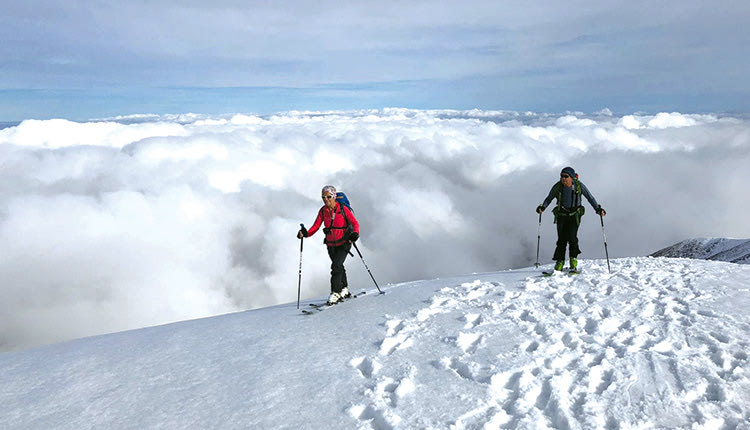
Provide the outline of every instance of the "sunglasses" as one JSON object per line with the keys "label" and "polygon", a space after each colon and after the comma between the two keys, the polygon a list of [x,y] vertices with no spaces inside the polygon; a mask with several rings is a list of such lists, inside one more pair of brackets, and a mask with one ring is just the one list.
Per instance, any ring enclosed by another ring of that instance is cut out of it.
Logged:
{"label": "sunglasses", "polygon": [[562,175],[561,174],[561,178],[568,179],[566,178],[570,178],[570,176],[566,174]]}
{"label": "sunglasses", "polygon": [[336,196],[329,195],[325,195],[321,197],[325,200],[330,199],[336,198],[334,197]]}

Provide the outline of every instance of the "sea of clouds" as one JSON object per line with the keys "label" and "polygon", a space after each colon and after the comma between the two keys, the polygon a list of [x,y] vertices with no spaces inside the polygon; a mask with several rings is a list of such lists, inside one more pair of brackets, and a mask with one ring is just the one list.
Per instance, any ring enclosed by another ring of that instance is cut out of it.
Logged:
{"label": "sea of clouds", "polygon": [[[538,217],[534,211],[567,165],[572,166],[608,214],[604,219],[610,257],[645,255],[689,237],[750,237],[746,192],[750,177],[750,120],[739,115],[666,113],[618,116],[607,110],[593,114],[571,113],[559,115],[497,111],[432,111],[387,109],[339,112],[292,112],[270,116],[140,115],[80,123],[63,120],[28,120],[0,131],[0,350],[9,350],[85,336],[296,301],[300,242],[295,236],[300,223],[311,225],[321,204],[320,188],[331,183],[348,194],[361,225],[360,250],[377,281],[382,284],[528,266],[536,261]],[[320,233],[304,241],[302,298],[328,294],[330,265]],[[579,233],[583,260],[604,257],[603,232],[598,217],[589,206]],[[556,234],[549,209],[542,217],[540,263],[550,263]],[[374,286],[358,256],[347,261],[350,283],[355,290]]]}

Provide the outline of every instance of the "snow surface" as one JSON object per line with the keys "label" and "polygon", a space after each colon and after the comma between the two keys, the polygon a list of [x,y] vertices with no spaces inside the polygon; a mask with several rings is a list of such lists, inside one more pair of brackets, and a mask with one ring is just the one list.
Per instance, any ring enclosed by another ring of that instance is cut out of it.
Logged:
{"label": "snow surface", "polygon": [[603,260],[584,260],[582,274],[540,277],[541,267],[406,283],[384,287],[385,296],[368,286],[367,294],[310,316],[301,315],[294,303],[233,314],[101,336],[0,355],[0,415],[3,429],[283,428],[348,429],[602,428],[607,429],[650,428],[750,429],[750,316],[750,267],[723,262],[642,257],[612,260],[612,274]]}

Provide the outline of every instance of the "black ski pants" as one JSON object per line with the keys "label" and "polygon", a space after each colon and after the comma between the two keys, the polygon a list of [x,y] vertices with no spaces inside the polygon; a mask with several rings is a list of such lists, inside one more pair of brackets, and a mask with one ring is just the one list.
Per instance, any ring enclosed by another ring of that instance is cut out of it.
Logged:
{"label": "black ski pants", "polygon": [[560,261],[565,260],[566,249],[569,244],[569,258],[576,258],[581,252],[579,245],[577,234],[579,226],[575,216],[558,216],[557,221],[557,226],[558,238],[553,258],[556,261]]}
{"label": "black ski pants", "polygon": [[328,254],[332,261],[331,268],[331,292],[341,293],[342,289],[349,286],[348,285],[344,263],[348,255],[351,248],[351,242],[346,242],[348,243],[335,247],[328,247]]}

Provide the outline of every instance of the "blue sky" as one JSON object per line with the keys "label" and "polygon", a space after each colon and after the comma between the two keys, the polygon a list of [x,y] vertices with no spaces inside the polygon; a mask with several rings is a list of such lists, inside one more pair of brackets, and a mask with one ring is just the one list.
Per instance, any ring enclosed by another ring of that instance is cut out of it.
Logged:
{"label": "blue sky", "polygon": [[302,1],[268,2],[224,0],[102,2],[91,0],[72,2],[32,0],[4,5],[0,25],[0,121],[58,117],[82,119],[137,113],[265,113],[295,109],[323,110],[388,107],[526,110],[556,112],[569,110],[594,111],[607,107],[618,113],[671,111],[692,112],[721,111],[747,112],[750,95],[750,32],[745,28],[750,16],[750,1],[548,1],[534,2],[508,1]]}

